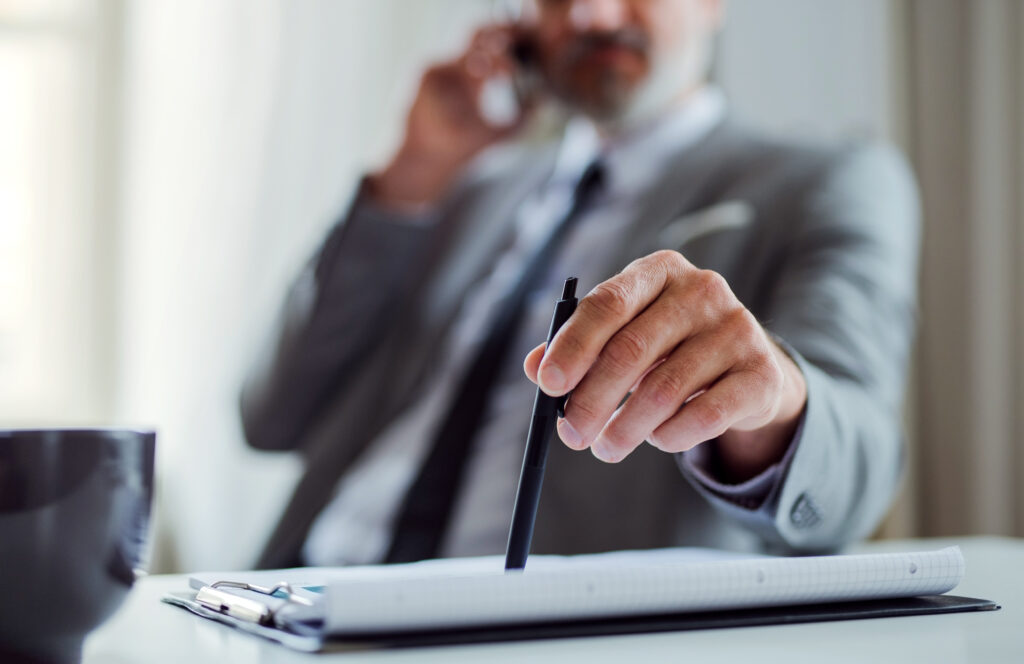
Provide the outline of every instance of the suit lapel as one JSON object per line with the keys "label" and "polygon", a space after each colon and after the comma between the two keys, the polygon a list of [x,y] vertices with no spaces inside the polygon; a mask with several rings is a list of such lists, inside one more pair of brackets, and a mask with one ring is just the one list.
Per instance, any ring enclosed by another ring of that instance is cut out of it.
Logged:
{"label": "suit lapel", "polygon": [[500,180],[503,184],[499,187],[487,187],[487,194],[461,204],[462,209],[454,211],[456,221],[437,242],[428,284],[422,298],[422,312],[426,326],[443,334],[471,286],[480,282],[494,266],[494,260],[510,242],[514,234],[518,210],[525,199],[549,177],[554,158],[554,149],[544,149],[511,168]]}

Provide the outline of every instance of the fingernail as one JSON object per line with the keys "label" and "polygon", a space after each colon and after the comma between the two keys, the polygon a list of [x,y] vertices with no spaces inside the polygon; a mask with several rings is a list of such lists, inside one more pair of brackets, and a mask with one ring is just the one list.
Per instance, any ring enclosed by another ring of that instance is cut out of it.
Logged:
{"label": "fingernail", "polygon": [[540,379],[541,385],[547,392],[561,392],[564,388],[566,380],[565,376],[561,369],[556,365],[552,364],[548,364],[542,368]]}
{"label": "fingernail", "polygon": [[566,445],[575,450],[582,450],[586,446],[580,433],[564,418],[558,420],[558,431],[561,438]]}
{"label": "fingernail", "polygon": [[607,463],[614,463],[617,459],[615,454],[605,440],[599,436],[591,446],[591,450],[594,456],[600,460]]}

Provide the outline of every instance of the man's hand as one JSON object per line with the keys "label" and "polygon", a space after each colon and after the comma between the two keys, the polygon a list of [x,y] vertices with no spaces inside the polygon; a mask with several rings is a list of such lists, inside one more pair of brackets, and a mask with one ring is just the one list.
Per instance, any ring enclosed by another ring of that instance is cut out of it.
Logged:
{"label": "man's hand", "polygon": [[[558,422],[559,437],[571,448],[581,450],[589,446],[596,457],[607,462],[619,462],[645,440],[665,452],[680,452],[717,437],[720,468],[729,481],[738,482],[753,476],[781,458],[793,434],[807,398],[804,377],[790,358],[772,341],[751,313],[739,302],[721,275],[698,269],[677,252],[662,250],[633,262],[619,274],[594,288],[580,303],[575,313],[556,335],[547,353],[543,343],[528,354],[524,366],[527,376],[554,397],[573,390],[566,407],[566,417]],[[624,397],[632,391],[630,398],[619,407]]]}
{"label": "man's hand", "polygon": [[479,30],[464,53],[456,59],[431,66],[422,76],[417,94],[408,114],[403,142],[388,166],[369,179],[371,194],[381,203],[390,207],[411,209],[436,202],[470,159],[484,148],[514,133],[523,124],[526,113],[510,124],[494,125],[481,114],[480,103],[481,93],[487,81],[499,76],[511,77],[515,65],[509,55],[515,28],[508,26],[490,26]]}

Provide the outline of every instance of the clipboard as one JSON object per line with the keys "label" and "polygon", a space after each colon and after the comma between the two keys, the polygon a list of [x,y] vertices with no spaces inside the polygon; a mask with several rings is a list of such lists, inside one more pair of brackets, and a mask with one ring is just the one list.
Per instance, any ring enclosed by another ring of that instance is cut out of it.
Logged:
{"label": "clipboard", "polygon": [[439,560],[399,565],[242,572],[209,573],[190,578],[190,591],[166,595],[162,600],[206,618],[301,651],[410,647],[706,629],[996,610],[994,601],[947,594],[962,580],[966,562],[957,547],[934,551],[793,558],[752,557],[700,549],[670,549],[569,556],[533,556],[529,572],[501,573],[501,557]]}
{"label": "clipboard", "polygon": [[[302,652],[322,652],[462,645],[567,638],[610,636],[678,631],[762,626],[997,610],[1002,607],[990,600],[950,595],[942,595],[734,610],[613,617],[591,620],[548,621],[490,625],[462,629],[418,630],[328,636],[324,634],[322,621],[280,621],[281,608],[223,592],[224,587],[243,588],[273,596],[282,592],[282,588],[262,588],[243,583],[224,581],[204,587],[197,592],[169,593],[161,599],[166,603],[181,607],[199,616]],[[288,588],[289,598],[282,598],[284,605],[302,602]]]}

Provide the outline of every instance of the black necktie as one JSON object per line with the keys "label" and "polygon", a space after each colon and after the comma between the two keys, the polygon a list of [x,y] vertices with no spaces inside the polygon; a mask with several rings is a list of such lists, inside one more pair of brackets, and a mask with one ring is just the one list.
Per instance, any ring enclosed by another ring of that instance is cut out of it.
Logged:
{"label": "black necktie", "polygon": [[442,539],[447,529],[454,498],[460,486],[472,442],[479,428],[500,368],[523,316],[527,297],[544,274],[559,246],[602,181],[603,169],[596,160],[583,173],[576,185],[569,208],[541,248],[529,261],[514,291],[502,300],[502,305],[457,390],[447,413],[436,432],[430,452],[406,495],[393,527],[393,538],[385,560],[389,563],[409,562],[437,557]]}

